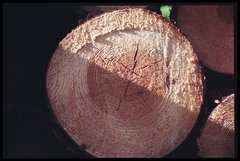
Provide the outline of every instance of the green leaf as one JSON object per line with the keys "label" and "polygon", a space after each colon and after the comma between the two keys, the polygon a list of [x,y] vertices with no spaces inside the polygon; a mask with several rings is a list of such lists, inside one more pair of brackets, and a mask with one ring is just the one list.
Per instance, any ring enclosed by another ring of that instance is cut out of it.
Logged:
{"label": "green leaf", "polygon": [[161,15],[165,18],[168,19],[170,19],[171,9],[172,11],[172,6],[166,5],[162,5],[164,6],[160,6]]}

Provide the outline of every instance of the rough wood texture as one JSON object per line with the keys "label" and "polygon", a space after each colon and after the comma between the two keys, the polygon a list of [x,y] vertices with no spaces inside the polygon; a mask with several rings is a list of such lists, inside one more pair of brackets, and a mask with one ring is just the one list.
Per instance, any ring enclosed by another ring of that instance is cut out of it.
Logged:
{"label": "rough wood texture", "polygon": [[198,140],[199,151],[199,155],[203,157],[234,157],[235,149],[234,150],[235,145],[234,136],[234,94],[231,95],[224,99],[225,100],[214,109],[209,117],[207,122],[203,130],[201,135]]}
{"label": "rough wood texture", "polygon": [[47,75],[47,90],[52,109],[62,127],[77,144],[96,157],[161,157],[175,149],[186,137],[192,128],[199,113],[203,98],[203,80],[197,57],[188,41],[173,24],[163,19],[160,15],[141,9],[123,9],[98,16],[84,23],[75,29],[61,41],[50,62]]}
{"label": "rough wood texture", "polygon": [[194,6],[188,5],[186,6],[179,6],[177,16],[178,25],[181,30],[188,36],[188,40],[192,43],[193,47],[197,54],[199,59],[208,67],[213,70],[219,72],[229,74],[234,74],[234,14],[233,5],[214,5]]}

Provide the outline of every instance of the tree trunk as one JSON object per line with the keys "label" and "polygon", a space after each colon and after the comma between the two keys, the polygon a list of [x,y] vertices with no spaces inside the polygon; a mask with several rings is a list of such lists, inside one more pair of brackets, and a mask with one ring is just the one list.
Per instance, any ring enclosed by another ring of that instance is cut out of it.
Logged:
{"label": "tree trunk", "polygon": [[234,147],[235,146],[234,135],[234,93],[223,100],[223,102],[216,107],[212,112],[209,117],[207,122],[203,130],[201,135],[198,139],[199,155],[202,157],[234,157],[235,150]]}
{"label": "tree trunk", "polygon": [[47,75],[47,90],[52,110],[59,123],[71,138],[81,147],[91,154],[97,157],[161,157],[172,151],[186,138],[197,119],[203,99],[203,78],[197,57],[190,44],[174,25],[164,19],[159,15],[143,9],[123,9],[104,14],[87,21],[75,29],[61,41],[50,62]]}
{"label": "tree trunk", "polygon": [[188,40],[192,43],[193,47],[197,54],[199,59],[208,67],[213,70],[219,72],[229,74],[234,74],[234,14],[233,5],[214,5],[194,6],[188,5],[186,6],[178,6],[177,20],[179,28],[187,35]]}

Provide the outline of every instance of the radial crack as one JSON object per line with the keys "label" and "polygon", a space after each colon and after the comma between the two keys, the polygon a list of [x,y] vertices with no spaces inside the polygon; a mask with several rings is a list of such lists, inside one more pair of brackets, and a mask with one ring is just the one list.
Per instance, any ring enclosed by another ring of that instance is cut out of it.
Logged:
{"label": "radial crack", "polygon": [[105,91],[107,90],[103,90],[101,91],[95,95],[95,97],[101,94]]}
{"label": "radial crack", "polygon": [[165,81],[165,86],[166,84],[167,88],[169,88],[170,82],[170,78],[168,77],[170,77],[168,73],[167,73]]}
{"label": "radial crack", "polygon": [[134,73],[135,68],[137,63],[137,59],[136,61],[138,53],[138,48],[139,44],[137,44],[137,48],[135,52],[134,59],[134,64],[131,72]]}
{"label": "radial crack", "polygon": [[135,62],[137,57],[138,52],[138,48],[139,44],[137,44],[137,48],[135,52],[134,59]]}
{"label": "radial crack", "polygon": [[121,109],[120,108],[121,103],[122,101],[122,97],[119,102],[117,110]]}
{"label": "radial crack", "polygon": [[136,62],[135,60],[134,65],[131,72],[134,73],[135,68],[137,63],[137,60]]}
{"label": "radial crack", "polygon": [[129,87],[130,80],[129,80],[126,86],[124,94],[124,98],[126,98],[127,91]]}
{"label": "radial crack", "polygon": [[[123,64],[124,63],[118,62],[120,64],[129,71],[134,74],[138,76],[139,76],[139,74],[130,69]],[[136,66],[136,65],[135,64],[135,66]]]}
{"label": "radial crack", "polygon": [[144,93],[143,90],[140,90],[140,91],[129,94],[128,96],[138,95],[142,95]]}
{"label": "radial crack", "polygon": [[129,68],[122,63],[117,61],[119,64],[120,64],[125,68],[130,71],[131,71]]}
{"label": "radial crack", "polygon": [[[122,63],[117,61],[119,64],[120,64],[132,73],[137,74],[135,75],[140,76],[133,70],[135,70],[137,62],[138,48],[139,44],[137,44],[137,48],[134,55],[134,64],[132,70],[131,70]],[[126,98],[128,89],[129,88],[130,80],[128,80],[124,93],[124,98]],[[121,103],[123,98],[121,98],[119,102],[117,110],[119,110]]]}
{"label": "radial crack", "polygon": [[155,62],[144,66],[138,69],[143,69],[147,67],[150,67],[159,62],[163,60],[162,59],[160,60],[159,60]]}

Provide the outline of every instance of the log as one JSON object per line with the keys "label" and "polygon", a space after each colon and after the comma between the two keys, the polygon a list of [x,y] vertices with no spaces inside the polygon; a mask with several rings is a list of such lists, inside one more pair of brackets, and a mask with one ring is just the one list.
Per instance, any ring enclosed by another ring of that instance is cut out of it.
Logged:
{"label": "log", "polygon": [[124,9],[106,13],[89,20],[76,28],[60,42],[49,64],[46,83],[49,100],[52,110],[59,123],[73,141],[89,153],[97,157],[162,157],[173,150],[186,138],[197,119],[203,99],[203,78],[197,57],[189,42],[172,23],[166,20],[161,16],[147,10],[136,9]]}
{"label": "log", "polygon": [[234,10],[233,5],[197,5],[193,6],[189,5],[183,6],[178,6],[177,15],[177,22],[179,27],[187,36],[188,40],[192,43],[193,47],[197,54],[200,61],[205,65],[211,69],[218,72],[228,74],[234,74]]}
{"label": "log", "polygon": [[210,115],[200,136],[197,141],[198,142],[199,152],[199,156],[204,157],[234,157],[235,155],[234,126],[234,94],[231,94],[231,95],[227,97],[214,109]]}

